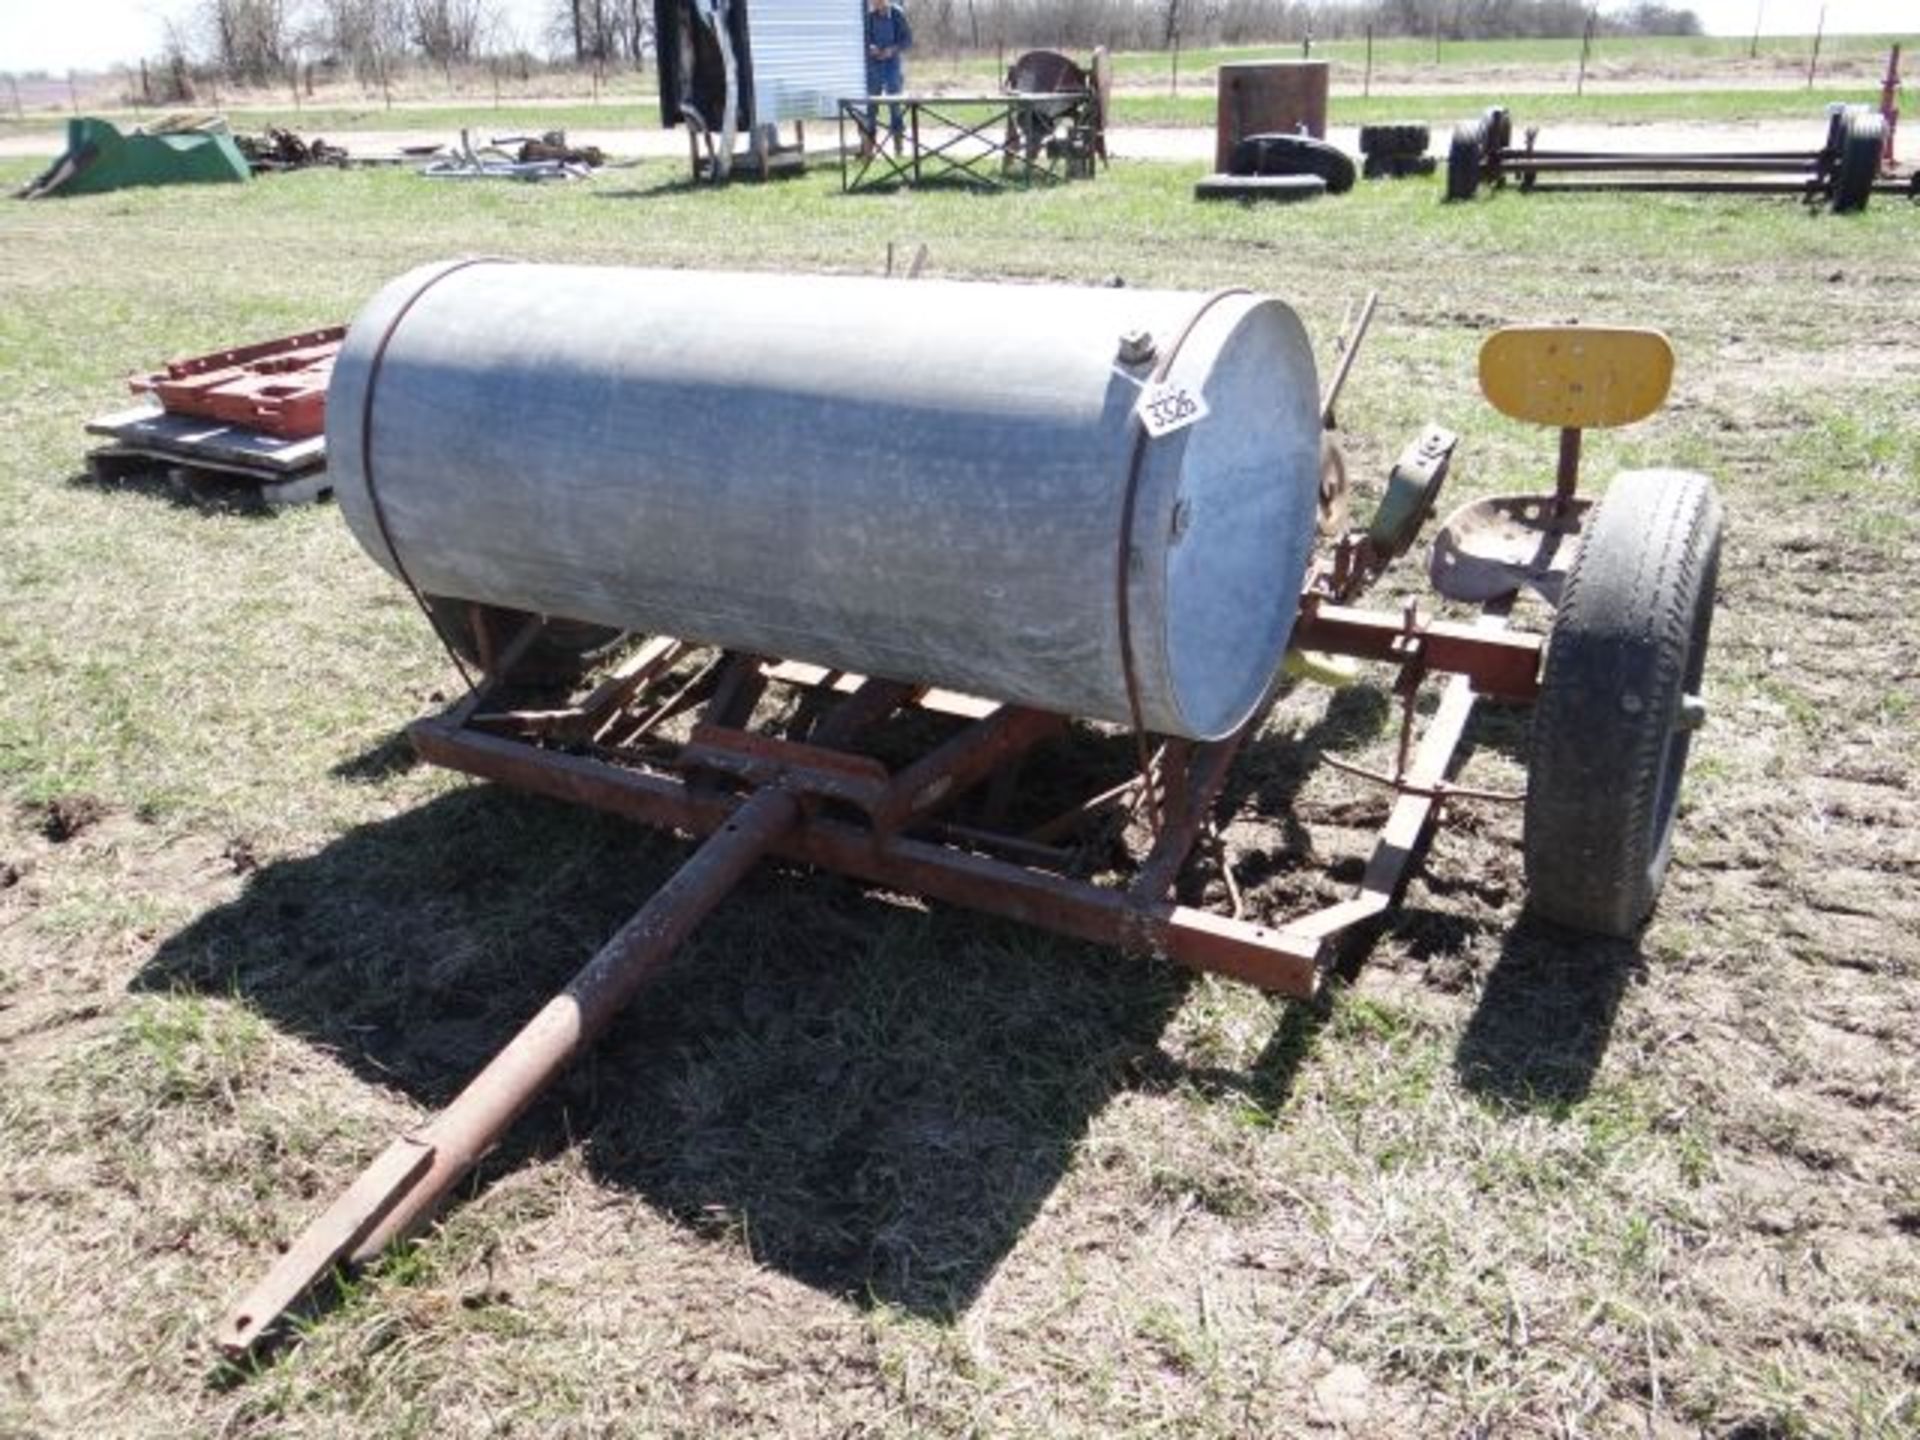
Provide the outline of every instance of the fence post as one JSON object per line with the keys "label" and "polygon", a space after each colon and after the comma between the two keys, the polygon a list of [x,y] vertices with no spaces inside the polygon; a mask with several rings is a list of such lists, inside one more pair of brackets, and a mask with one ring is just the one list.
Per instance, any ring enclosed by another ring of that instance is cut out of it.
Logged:
{"label": "fence post", "polygon": [[1369,98],[1372,65],[1373,61],[1373,44],[1374,32],[1372,24],[1367,24],[1365,31],[1365,64],[1363,76],[1363,98]]}
{"label": "fence post", "polygon": [[1596,17],[1596,11],[1590,10],[1585,24],[1579,60],[1579,67],[1576,85],[1576,96],[1583,95],[1585,75],[1593,39]]}
{"label": "fence post", "polygon": [[1814,85],[1824,28],[1824,21],[1826,6],[1823,0],[1819,13],[1808,70],[1807,87],[1810,91]]}

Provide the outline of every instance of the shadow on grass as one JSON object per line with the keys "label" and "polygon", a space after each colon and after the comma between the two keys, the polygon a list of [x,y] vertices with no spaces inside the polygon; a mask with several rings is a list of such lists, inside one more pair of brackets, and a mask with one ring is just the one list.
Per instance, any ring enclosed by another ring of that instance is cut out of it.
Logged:
{"label": "shadow on grass", "polygon": [[340,760],[329,769],[329,773],[336,778],[359,784],[377,784],[415,769],[422,763],[408,736],[407,730],[403,727],[391,732],[358,754]]}
{"label": "shadow on grass", "polygon": [[597,188],[588,192],[594,199],[630,201],[702,193],[717,193],[734,184],[759,185],[777,185],[805,179],[812,173],[812,167],[796,169],[773,169],[763,177],[752,165],[738,166],[727,181],[718,183],[684,174],[677,178],[643,186],[635,185],[613,190]]}
{"label": "shadow on grass", "polygon": [[[576,1138],[592,1171],[706,1234],[746,1237],[756,1258],[826,1292],[943,1319],[965,1309],[1062,1177],[1092,1116],[1141,1075],[1188,983],[1186,976],[966,912],[893,904],[838,879],[763,866],[698,931],[675,966],[551,1092],[484,1168],[496,1175]],[[317,854],[260,869],[240,897],[167,939],[136,984],[145,990],[197,989],[242,997],[285,1030],[333,1052],[371,1083],[397,1086],[426,1105],[442,1105],[690,852],[685,844],[581,810],[478,785],[345,835]]]}
{"label": "shadow on grass", "polygon": [[68,475],[66,482],[70,487],[109,493],[130,493],[204,514],[217,513],[258,520],[275,518],[286,507],[270,504],[263,498],[260,484],[240,476],[222,477],[217,472],[199,471],[190,478],[174,478],[165,462],[155,460],[139,465],[120,460],[98,472],[86,470]]}
{"label": "shadow on grass", "polygon": [[1455,1065],[1463,1085],[1480,1096],[1522,1108],[1557,1108],[1585,1098],[1607,1047],[1622,996],[1643,959],[1632,942],[1583,937],[1525,915],[1507,934],[1456,1050]]}
{"label": "shadow on grass", "polygon": [[[1181,1066],[1159,1044],[1191,977],[966,911],[889,900],[836,877],[766,865],[754,872],[686,944],[676,964],[551,1091],[483,1167],[483,1180],[574,1142],[599,1181],[631,1191],[700,1234],[748,1243],[755,1258],[829,1294],[943,1320],[965,1311],[1064,1175],[1092,1118],[1123,1090],[1185,1084],[1237,1093],[1275,1112],[1284,1106],[1330,1015],[1329,1002],[1285,1003],[1264,1053],[1243,1074]],[[255,871],[241,896],[165,940],[136,987],[237,995],[289,1033],[332,1052],[370,1083],[397,1087],[430,1108],[447,1101],[692,852],[689,845],[590,811],[476,784],[344,835],[320,852]],[[1387,702],[1375,691],[1341,693],[1306,733],[1250,746],[1228,801],[1284,818],[1319,754],[1377,734]],[[375,781],[412,762],[398,734],[335,767],[341,777]],[[1528,1054],[1527,1036],[1481,1023],[1487,1055]],[[1125,763],[1120,739],[1093,737],[1085,764]],[[1486,1060],[1482,1083],[1520,1085],[1518,1062]],[[1306,835],[1289,832],[1284,846],[1308,861]],[[1356,938],[1347,973],[1372,935]]]}

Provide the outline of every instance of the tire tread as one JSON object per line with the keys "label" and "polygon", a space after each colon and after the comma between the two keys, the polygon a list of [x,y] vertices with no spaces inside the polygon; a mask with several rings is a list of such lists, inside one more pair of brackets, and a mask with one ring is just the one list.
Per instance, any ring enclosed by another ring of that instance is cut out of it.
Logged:
{"label": "tire tread", "polygon": [[[1597,511],[1562,592],[1534,717],[1524,839],[1530,906],[1545,917],[1578,929],[1619,937],[1631,936],[1650,912],[1664,877],[1673,816],[1660,814],[1675,719],[1690,667],[1703,655],[1717,575],[1721,523],[1719,501],[1706,477],[1681,472],[1651,471],[1620,475]],[[1638,687],[1640,710],[1627,712],[1618,689],[1621,682]]]}

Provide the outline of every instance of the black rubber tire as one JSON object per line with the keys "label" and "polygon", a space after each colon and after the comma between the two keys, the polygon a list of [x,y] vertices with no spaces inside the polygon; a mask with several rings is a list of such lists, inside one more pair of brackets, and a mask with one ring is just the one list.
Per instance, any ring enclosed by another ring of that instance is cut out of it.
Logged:
{"label": "black rubber tire", "polygon": [[1721,544],[1721,507],[1710,480],[1686,471],[1641,471],[1619,475],[1593,514],[1552,623],[1540,696],[1534,710],[1523,838],[1529,906],[1537,915],[1577,930],[1618,938],[1632,937],[1650,914],[1666,876],[1679,791],[1692,737],[1682,700],[1699,694],[1710,633]]}
{"label": "black rubber tire", "polygon": [[1489,150],[1503,150],[1511,147],[1512,131],[1511,111],[1501,106],[1492,106],[1485,111],[1483,117],[1486,124],[1486,145]]}
{"label": "black rubber tire", "polygon": [[1450,143],[1447,160],[1445,201],[1470,201],[1478,191],[1487,147],[1487,121],[1483,118],[1456,126]]}
{"label": "black rubber tire", "polygon": [[1317,199],[1328,193],[1325,181],[1315,175],[1239,175],[1215,174],[1195,183],[1195,199],[1205,201],[1228,200],[1286,204]]}
{"label": "black rubber tire", "polygon": [[1357,169],[1351,156],[1328,142],[1305,136],[1274,134],[1246,136],[1234,146],[1227,173],[1238,176],[1312,175],[1324,181],[1327,193],[1342,194],[1352,189],[1357,179]]}
{"label": "black rubber tire", "polygon": [[1841,117],[1839,155],[1833,178],[1830,205],[1834,213],[1849,213],[1864,210],[1869,203],[1880,169],[1885,136],[1885,118],[1876,112],[1855,109]]}
{"label": "black rubber tire", "polygon": [[[612,649],[625,632],[609,626],[552,618],[513,671],[516,677],[532,681],[564,681],[576,678]],[[482,665],[468,601],[429,594],[424,597],[434,626],[448,646],[464,661],[477,669]],[[483,604],[494,633],[509,638],[516,634],[518,626],[531,617],[524,611]]]}
{"label": "black rubber tire", "polygon": [[1373,155],[1366,157],[1362,169],[1363,178],[1370,180],[1386,178],[1398,179],[1413,176],[1430,176],[1436,172],[1437,160],[1431,155],[1409,156],[1405,155],[1385,156]]}
{"label": "black rubber tire", "polygon": [[1428,126],[1411,124],[1365,125],[1359,131],[1358,145],[1362,155],[1382,158],[1424,155],[1431,144],[1431,132]]}

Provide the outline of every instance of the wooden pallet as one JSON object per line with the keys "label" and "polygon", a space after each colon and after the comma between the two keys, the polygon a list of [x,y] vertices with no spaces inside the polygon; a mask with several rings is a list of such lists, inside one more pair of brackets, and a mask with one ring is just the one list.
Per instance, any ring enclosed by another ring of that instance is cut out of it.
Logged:
{"label": "wooden pallet", "polygon": [[141,406],[97,418],[86,425],[87,431],[113,442],[88,454],[89,469],[101,481],[118,481],[138,473],[157,473],[196,499],[238,493],[275,507],[314,502],[332,492],[325,461],[325,436],[289,440],[221,422],[171,414],[152,406]]}

